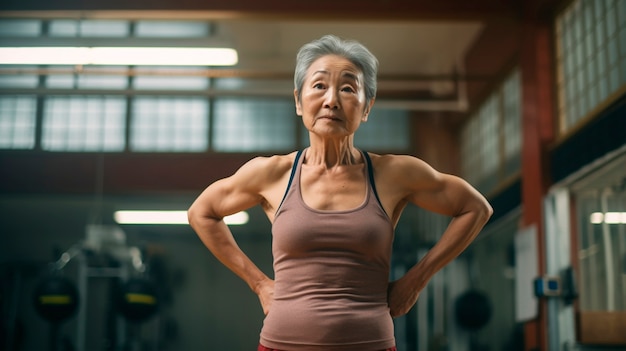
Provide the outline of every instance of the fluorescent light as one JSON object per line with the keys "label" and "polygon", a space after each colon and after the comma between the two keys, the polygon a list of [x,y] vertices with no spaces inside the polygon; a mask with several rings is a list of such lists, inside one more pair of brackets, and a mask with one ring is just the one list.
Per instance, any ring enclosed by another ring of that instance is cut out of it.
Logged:
{"label": "fluorescent light", "polygon": [[603,213],[597,212],[590,214],[590,222],[593,224],[599,224],[603,222],[604,218],[604,217]]}
{"label": "fluorescent light", "polygon": [[170,65],[179,66],[220,66],[235,65],[238,61],[238,56],[236,50],[228,48],[152,47],[0,47],[0,64],[23,65],[41,64],[52,65],[153,65],[166,66]]}
{"label": "fluorescent light", "polygon": [[604,213],[600,212],[595,212],[590,215],[590,222],[593,224],[599,224],[603,223],[612,224],[626,224],[626,212],[608,212]]}
{"label": "fluorescent light", "polygon": [[[117,223],[122,224],[169,224],[188,225],[187,211],[178,210],[172,211],[135,210],[122,210],[114,212],[114,218]],[[247,223],[249,219],[248,213],[244,211],[223,218],[227,225],[242,225]]]}

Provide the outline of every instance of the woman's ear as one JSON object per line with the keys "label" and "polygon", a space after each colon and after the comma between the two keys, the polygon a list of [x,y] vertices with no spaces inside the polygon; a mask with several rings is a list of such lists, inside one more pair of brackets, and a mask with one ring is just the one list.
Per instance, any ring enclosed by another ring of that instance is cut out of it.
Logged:
{"label": "woman's ear", "polygon": [[363,115],[361,119],[362,122],[367,122],[370,111],[374,104],[375,99],[371,99],[364,109],[364,111]]}
{"label": "woman's ear", "polygon": [[296,90],[294,90],[294,97],[296,109],[296,112],[298,116],[302,116],[302,108],[299,99],[299,92]]}

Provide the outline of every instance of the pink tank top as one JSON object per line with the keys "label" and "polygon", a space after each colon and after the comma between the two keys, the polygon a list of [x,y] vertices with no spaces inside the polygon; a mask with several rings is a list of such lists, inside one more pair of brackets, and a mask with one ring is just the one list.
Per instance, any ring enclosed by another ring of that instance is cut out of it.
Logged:
{"label": "pink tank top", "polygon": [[303,201],[300,188],[300,172],[304,157],[296,157],[286,194],[276,214],[272,228],[275,283],[274,302],[264,321],[260,343],[266,347],[284,350],[354,350],[362,351],[386,349],[395,345],[393,324],[387,301],[390,261],[394,231],[392,223],[377,199],[369,157],[363,153],[366,164],[364,168],[367,189],[365,198],[361,205],[354,209],[338,211],[321,211],[310,208]]}

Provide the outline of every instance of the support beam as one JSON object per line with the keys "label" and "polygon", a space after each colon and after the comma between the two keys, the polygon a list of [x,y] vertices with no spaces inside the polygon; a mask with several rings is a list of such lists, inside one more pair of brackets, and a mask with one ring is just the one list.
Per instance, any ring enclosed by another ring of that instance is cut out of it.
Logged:
{"label": "support beam", "polygon": [[[523,222],[524,226],[535,225],[537,229],[538,257],[538,269],[537,276],[543,275],[546,270],[543,213],[542,208],[543,200],[551,183],[549,178],[548,155],[548,146],[554,138],[553,73],[553,35],[551,23],[551,19],[537,16],[536,11],[524,18],[520,59],[520,64],[522,80],[522,128],[523,138],[522,161],[522,188]],[[547,307],[545,301],[540,300],[538,318],[525,324],[525,351],[547,350]]]}

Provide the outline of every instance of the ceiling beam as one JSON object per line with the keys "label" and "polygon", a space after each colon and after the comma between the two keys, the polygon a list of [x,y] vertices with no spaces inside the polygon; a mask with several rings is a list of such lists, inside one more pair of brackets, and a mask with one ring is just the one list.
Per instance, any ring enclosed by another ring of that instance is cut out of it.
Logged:
{"label": "ceiling beam", "polygon": [[521,16],[521,7],[516,0],[441,0],[437,1],[427,0],[383,0],[364,2],[355,0],[337,1],[333,0],[301,1],[267,0],[263,1],[251,0],[181,0],[177,1],[165,0],[89,0],[0,0],[0,16],[16,16],[21,17],[33,14],[42,18],[42,12],[47,12],[47,16],[88,18],[92,16],[104,16],[108,14],[117,18],[128,16],[135,18],[148,18],[152,17],[175,18],[182,16],[189,18],[219,18],[274,17],[300,19],[333,19],[350,20],[383,19],[460,20],[478,20],[492,18],[516,18]]}

